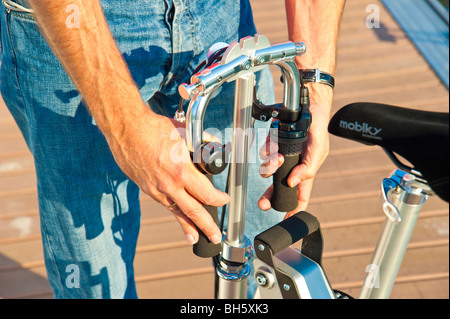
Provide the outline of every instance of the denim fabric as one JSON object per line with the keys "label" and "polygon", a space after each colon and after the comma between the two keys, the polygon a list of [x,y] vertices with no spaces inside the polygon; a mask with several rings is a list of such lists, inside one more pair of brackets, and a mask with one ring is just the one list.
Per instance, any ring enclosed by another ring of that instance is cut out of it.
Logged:
{"label": "denim fabric", "polygon": [[[71,81],[39,32],[35,22],[29,15],[8,12],[0,6],[0,26],[2,47],[0,79],[2,97],[14,117],[35,160],[38,188],[39,205],[45,261],[49,280],[56,298],[137,298],[134,280],[133,262],[140,224],[139,189],[117,166],[103,136],[96,126]],[[256,33],[248,0],[154,0],[148,1],[114,0],[101,0],[101,4],[112,32],[135,81],[139,87],[143,101],[148,101],[154,112],[173,117],[179,101],[178,86],[189,79],[191,72],[206,56],[206,50],[216,42],[231,42]],[[261,212],[257,206],[257,200],[271,183],[258,175],[257,147],[261,146],[267,136],[260,134],[252,150],[254,160],[250,167],[250,177],[247,205],[247,234],[251,240],[259,232],[279,221],[284,216],[275,212]],[[223,85],[216,93],[208,107],[205,123],[223,132],[232,125],[234,87],[232,83]],[[270,72],[266,70],[258,75],[259,98],[268,103],[273,102],[273,92]],[[214,177],[216,186],[224,191],[226,174]],[[251,277],[249,296],[253,294],[256,285]],[[79,288],[73,277],[79,273]],[[25,5],[25,0],[17,0],[20,4]]]}

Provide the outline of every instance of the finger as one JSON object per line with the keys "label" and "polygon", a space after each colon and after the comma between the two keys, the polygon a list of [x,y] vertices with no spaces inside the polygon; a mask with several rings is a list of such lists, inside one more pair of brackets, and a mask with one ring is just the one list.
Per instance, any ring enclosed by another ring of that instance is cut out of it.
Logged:
{"label": "finger", "polygon": [[216,244],[221,242],[221,233],[219,228],[212,217],[201,204],[199,201],[198,201],[185,191],[177,193],[174,199],[177,205],[186,218],[190,220],[194,224],[208,237],[210,241]]}
{"label": "finger", "polygon": [[187,192],[203,204],[218,207],[224,206],[226,204],[231,200],[228,194],[217,189],[213,185],[208,179],[208,178],[197,170],[191,174],[190,173],[185,182],[185,188]]}
{"label": "finger", "polygon": [[294,187],[301,182],[310,179],[314,178],[327,156],[328,152],[327,147],[311,150],[306,151],[307,156],[304,156],[301,164],[296,166],[292,171],[287,181],[290,187]]}
{"label": "finger", "polygon": [[302,163],[293,168],[287,180],[287,182],[290,187],[294,187],[301,183],[303,181],[308,180],[313,178],[315,174],[314,170],[306,164]]}
{"label": "finger", "polygon": [[281,154],[277,153],[276,153],[271,156],[260,166],[259,171],[260,175],[264,178],[267,178],[273,175],[277,170],[284,162],[284,158]]}
{"label": "finger", "polygon": [[174,214],[174,215],[176,219],[180,225],[186,237],[186,240],[192,245],[198,242],[199,236],[197,229],[192,221],[184,215],[182,211],[176,206],[173,207],[168,209]]}
{"label": "finger", "polygon": [[278,153],[279,148],[278,143],[275,142],[270,139],[270,136],[268,136],[264,145],[260,148],[259,153],[260,158],[264,161],[265,160],[269,157],[276,153]]}
{"label": "finger", "polygon": [[261,197],[258,202],[258,205],[261,210],[266,211],[270,209],[271,209],[271,203],[270,201],[273,195],[273,185],[271,185]]}
{"label": "finger", "polygon": [[210,134],[204,131],[203,134],[203,141],[207,143],[210,142],[215,142],[221,144],[221,139],[218,137],[212,134]]}
{"label": "finger", "polygon": [[298,200],[298,205],[296,209],[287,213],[284,219],[288,218],[293,215],[301,211],[306,211],[309,201],[313,185],[313,179],[309,179],[300,183],[298,186],[297,196]]}
{"label": "finger", "polygon": [[143,192],[154,200],[162,205],[167,208],[174,203],[173,201],[164,194],[159,191],[156,186],[152,184],[145,185],[145,187],[140,187]]}

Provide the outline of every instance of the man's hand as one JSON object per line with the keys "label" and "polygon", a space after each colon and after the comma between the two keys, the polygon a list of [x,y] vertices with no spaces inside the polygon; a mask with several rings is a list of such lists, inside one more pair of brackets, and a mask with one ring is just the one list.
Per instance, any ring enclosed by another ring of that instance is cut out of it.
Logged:
{"label": "man's hand", "polygon": [[[221,241],[220,231],[207,211],[203,208],[202,204],[214,206],[223,206],[230,200],[228,195],[214,188],[210,181],[192,164],[189,152],[183,139],[176,129],[184,126],[175,120],[154,114],[149,111],[135,122],[126,127],[118,139],[109,143],[117,163],[128,176],[140,186],[141,190],[163,205],[170,209],[180,224],[189,242],[194,243],[199,239],[196,224],[215,244]],[[177,205],[173,207],[169,207],[173,204]]]}
{"label": "man's hand", "polygon": [[[307,50],[306,54],[296,58],[296,64],[299,69],[313,69],[317,68],[322,71],[334,74],[336,61],[337,39],[341,16],[346,0],[321,1],[313,0],[285,0],[288,23],[289,39],[294,42],[305,42]],[[306,210],[309,200],[315,175],[327,157],[329,150],[329,137],[327,129],[330,116],[333,97],[333,90],[326,85],[318,83],[308,85],[311,104],[310,108],[312,119],[307,145],[303,152],[302,162],[292,170],[287,182],[292,187],[298,185],[298,205],[295,210],[287,213],[286,218],[301,210]],[[283,162],[282,154],[273,153],[273,149],[277,149],[277,145],[266,145],[261,148],[260,153],[261,158],[265,161],[260,170],[261,176],[267,178],[272,175]],[[270,200],[273,193],[273,187],[270,187],[257,203],[262,210],[267,210],[271,208]]]}
{"label": "man's hand", "polygon": [[[321,104],[315,103],[311,105],[311,111],[313,118],[311,125],[307,142],[302,154],[302,162],[293,169],[287,181],[289,186],[294,187],[298,185],[297,197],[298,201],[298,207],[292,211],[286,213],[286,219],[294,214],[307,208],[313,184],[313,180],[319,169],[327,157],[329,150],[329,137],[327,128],[330,116],[328,102],[323,102],[327,104]],[[261,177],[268,178],[273,175],[278,168],[283,164],[284,160],[283,156],[277,152],[278,146],[268,138],[266,145],[262,146],[259,153],[264,162],[260,168]],[[268,210],[272,207],[270,202],[273,192],[273,185],[263,194],[258,203],[259,207],[263,210]],[[324,86],[323,89],[330,90],[332,89]]]}
{"label": "man's hand", "polygon": [[[191,161],[180,136],[173,138],[173,132],[177,125],[176,121],[154,114],[142,101],[140,93],[133,80],[109,29],[98,0],[28,0],[35,13],[35,17],[45,38],[77,88],[95,121],[105,137],[117,163],[126,174],[146,193],[166,207],[176,203],[171,209],[184,231],[189,242],[194,243],[198,241],[198,232],[194,225],[198,226],[213,243],[220,243],[222,234],[208,212],[202,207],[202,203],[215,206],[223,206],[229,200],[228,195],[215,189],[209,181],[195,167]],[[79,9],[80,28],[66,28],[66,9],[68,5],[76,5]],[[185,158],[176,162],[172,161],[170,153],[178,149]]]}

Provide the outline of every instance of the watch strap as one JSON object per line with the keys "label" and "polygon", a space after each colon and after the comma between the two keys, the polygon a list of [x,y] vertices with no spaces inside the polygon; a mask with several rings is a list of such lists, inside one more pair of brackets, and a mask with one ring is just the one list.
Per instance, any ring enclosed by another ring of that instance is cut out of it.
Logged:
{"label": "watch strap", "polygon": [[307,83],[320,83],[328,85],[332,88],[334,89],[335,83],[334,77],[330,74],[326,72],[321,71],[318,69],[302,69],[300,70],[299,70],[301,81],[302,84]]}

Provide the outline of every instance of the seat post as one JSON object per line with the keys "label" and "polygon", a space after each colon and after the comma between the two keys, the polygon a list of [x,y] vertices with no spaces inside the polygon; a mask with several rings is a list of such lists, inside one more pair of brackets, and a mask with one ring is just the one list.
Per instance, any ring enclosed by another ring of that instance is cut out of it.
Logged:
{"label": "seat post", "polygon": [[421,210],[424,203],[432,192],[429,186],[415,179],[413,175],[397,169],[391,177],[383,181],[382,186],[382,192],[384,199],[383,207],[386,217],[383,227],[370,264],[366,268],[366,275],[359,299],[385,299],[389,298],[406,251],[409,242]]}

